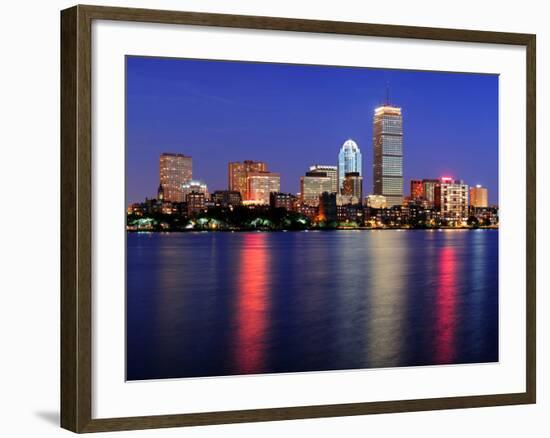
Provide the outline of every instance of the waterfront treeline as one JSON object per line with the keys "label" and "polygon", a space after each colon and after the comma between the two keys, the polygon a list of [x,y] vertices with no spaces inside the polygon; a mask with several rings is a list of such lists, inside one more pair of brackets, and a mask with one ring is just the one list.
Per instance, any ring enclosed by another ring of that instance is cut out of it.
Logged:
{"label": "waterfront treeline", "polygon": [[413,217],[396,214],[388,214],[387,209],[366,209],[357,213],[355,217],[348,217],[342,220],[328,220],[321,216],[311,217],[279,207],[264,206],[252,208],[244,206],[231,207],[214,207],[190,217],[176,214],[167,214],[160,212],[144,214],[127,214],[127,231],[191,231],[195,230],[214,231],[245,231],[256,230],[273,231],[349,229],[421,229],[454,228],[497,228],[488,220],[479,219],[475,216],[470,216],[466,222],[458,225],[442,219],[419,215]]}

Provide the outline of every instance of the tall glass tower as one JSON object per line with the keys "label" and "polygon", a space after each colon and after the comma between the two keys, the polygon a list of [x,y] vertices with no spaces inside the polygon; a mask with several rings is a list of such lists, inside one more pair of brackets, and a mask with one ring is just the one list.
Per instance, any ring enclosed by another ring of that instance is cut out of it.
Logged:
{"label": "tall glass tower", "polygon": [[359,148],[355,141],[348,139],[341,147],[338,157],[338,193],[342,193],[346,173],[357,172],[362,177],[362,156]]}
{"label": "tall glass tower", "polygon": [[386,198],[387,206],[402,205],[403,199],[403,133],[401,108],[387,104],[375,109],[374,115],[373,138],[374,147],[373,168],[373,191],[375,195],[381,195]]}

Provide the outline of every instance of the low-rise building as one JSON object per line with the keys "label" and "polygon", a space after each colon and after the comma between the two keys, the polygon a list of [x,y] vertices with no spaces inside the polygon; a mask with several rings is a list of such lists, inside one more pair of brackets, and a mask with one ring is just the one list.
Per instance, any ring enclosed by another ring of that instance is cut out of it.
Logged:
{"label": "low-rise building", "polygon": [[292,211],[295,209],[297,201],[297,197],[291,193],[272,192],[270,195],[270,206],[274,208],[284,208],[288,211]]}
{"label": "low-rise building", "polygon": [[385,196],[380,195],[376,195],[370,194],[365,199],[365,205],[370,208],[379,209],[388,207],[387,206],[387,201]]}
{"label": "low-rise building", "polygon": [[201,192],[191,192],[186,195],[187,211],[189,216],[195,215],[204,212],[206,209],[206,198],[205,193]]}
{"label": "low-rise building", "polygon": [[238,206],[242,204],[242,199],[240,191],[230,190],[217,190],[212,193],[211,198],[213,205],[219,207],[234,207]]}

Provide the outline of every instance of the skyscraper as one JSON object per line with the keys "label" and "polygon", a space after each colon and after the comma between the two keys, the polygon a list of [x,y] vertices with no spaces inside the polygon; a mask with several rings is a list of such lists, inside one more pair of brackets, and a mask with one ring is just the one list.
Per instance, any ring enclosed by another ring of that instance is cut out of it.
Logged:
{"label": "skyscraper", "polygon": [[255,203],[268,205],[270,202],[270,194],[274,192],[280,192],[280,177],[279,173],[269,172],[265,171],[263,172],[249,172],[247,178],[247,201]]}
{"label": "skyscraper", "polygon": [[331,193],[332,183],[331,178],[324,172],[316,171],[311,172],[306,172],[305,176],[302,176],[300,181],[301,199],[302,203],[312,206],[318,206],[319,202],[319,198],[324,192]]}
{"label": "skyscraper", "polygon": [[488,208],[488,190],[480,185],[475,186],[470,188],[470,206],[476,208]]}
{"label": "skyscraper", "polygon": [[338,186],[338,167],[330,165],[313,165],[308,169],[312,172],[324,172],[327,176],[331,178],[331,188],[330,193],[339,193]]}
{"label": "skyscraper", "polygon": [[402,116],[401,108],[395,107],[388,103],[375,109],[374,115],[373,134],[373,191],[375,195],[381,195],[386,197],[388,207],[396,205],[402,205],[403,197],[403,139]]}
{"label": "skyscraper", "polygon": [[192,158],[179,153],[161,153],[159,163],[160,185],[161,186],[164,200],[172,202],[182,202],[185,200],[182,190],[182,185],[192,179]]}
{"label": "skyscraper", "polygon": [[344,183],[345,174],[349,172],[358,172],[361,177],[362,175],[362,156],[359,148],[356,142],[349,138],[341,147],[338,157],[338,192],[341,193]]}
{"label": "skyscraper", "polygon": [[228,189],[231,191],[236,191],[240,192],[243,200],[249,200],[248,191],[248,174],[256,172],[267,172],[267,164],[263,162],[248,160],[241,162],[230,162],[228,166]]}

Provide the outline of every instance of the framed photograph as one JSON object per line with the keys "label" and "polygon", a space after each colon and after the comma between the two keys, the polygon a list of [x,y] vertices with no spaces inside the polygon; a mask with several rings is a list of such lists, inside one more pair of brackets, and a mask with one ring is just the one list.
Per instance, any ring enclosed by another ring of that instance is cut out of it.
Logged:
{"label": "framed photograph", "polygon": [[76,6],[61,12],[61,426],[76,433],[535,403],[535,35],[511,33],[88,6]]}

